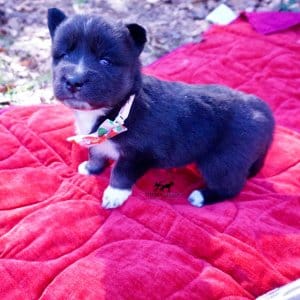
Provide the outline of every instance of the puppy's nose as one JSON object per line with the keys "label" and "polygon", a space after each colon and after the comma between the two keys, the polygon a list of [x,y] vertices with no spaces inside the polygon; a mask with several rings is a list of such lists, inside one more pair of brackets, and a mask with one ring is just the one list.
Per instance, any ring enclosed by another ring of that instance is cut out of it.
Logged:
{"label": "puppy's nose", "polygon": [[67,89],[72,93],[75,93],[81,89],[84,83],[85,82],[83,77],[81,75],[77,74],[74,74],[66,76],[65,81]]}

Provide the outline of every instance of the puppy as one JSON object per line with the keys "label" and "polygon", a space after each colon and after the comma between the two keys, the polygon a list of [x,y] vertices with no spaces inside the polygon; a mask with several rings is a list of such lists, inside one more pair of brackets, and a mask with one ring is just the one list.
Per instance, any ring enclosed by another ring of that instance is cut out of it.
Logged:
{"label": "puppy", "polygon": [[127,114],[123,121],[127,130],[99,144],[89,148],[89,160],[78,167],[81,174],[98,174],[104,169],[109,158],[116,160],[111,176],[109,185],[104,192],[102,205],[106,208],[114,208],[123,204],[130,195],[133,184],[151,168],[167,168],[183,166],[192,162],[196,163],[204,177],[206,185],[203,189],[193,191],[189,197],[190,203],[199,207],[206,203],[212,203],[238,195],[248,178],[257,174],[262,167],[271,142],[274,129],[274,119],[267,104],[253,95],[248,95],[221,85],[190,85],[182,83],[161,81],[153,77],[142,75],[139,56],[146,42],[146,31],[138,24],[112,24],[96,16],[76,15],[68,18],[61,10],[54,8],[48,10],[48,25],[52,41],[53,73],[54,95],[63,103],[74,110],[77,134],[87,134],[95,132],[106,119],[114,120],[124,108]]}

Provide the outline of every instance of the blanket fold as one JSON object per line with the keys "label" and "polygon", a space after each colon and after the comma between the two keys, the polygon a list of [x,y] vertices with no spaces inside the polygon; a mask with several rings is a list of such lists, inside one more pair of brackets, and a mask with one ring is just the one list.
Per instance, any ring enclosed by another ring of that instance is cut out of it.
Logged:
{"label": "blanket fold", "polygon": [[243,14],[248,20],[252,27],[258,32],[264,34],[269,34],[281,31],[300,24],[300,12],[251,12],[247,12]]}

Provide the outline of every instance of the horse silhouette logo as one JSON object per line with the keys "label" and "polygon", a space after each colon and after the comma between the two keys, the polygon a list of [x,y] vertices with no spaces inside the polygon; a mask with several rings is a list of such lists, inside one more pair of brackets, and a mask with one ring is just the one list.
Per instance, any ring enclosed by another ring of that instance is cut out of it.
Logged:
{"label": "horse silhouette logo", "polygon": [[175,182],[171,181],[166,183],[159,182],[155,182],[154,187],[154,191],[157,192],[165,192],[166,189],[169,194],[171,191],[171,187],[175,184],[173,183]]}

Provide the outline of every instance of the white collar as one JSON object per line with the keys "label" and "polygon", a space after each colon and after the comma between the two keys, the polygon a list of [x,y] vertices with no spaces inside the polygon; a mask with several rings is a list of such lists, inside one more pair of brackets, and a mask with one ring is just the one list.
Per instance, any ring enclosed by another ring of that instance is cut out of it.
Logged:
{"label": "white collar", "polygon": [[135,98],[135,94],[131,95],[124,105],[120,110],[117,116],[113,122],[118,124],[123,125],[126,120],[128,117]]}

